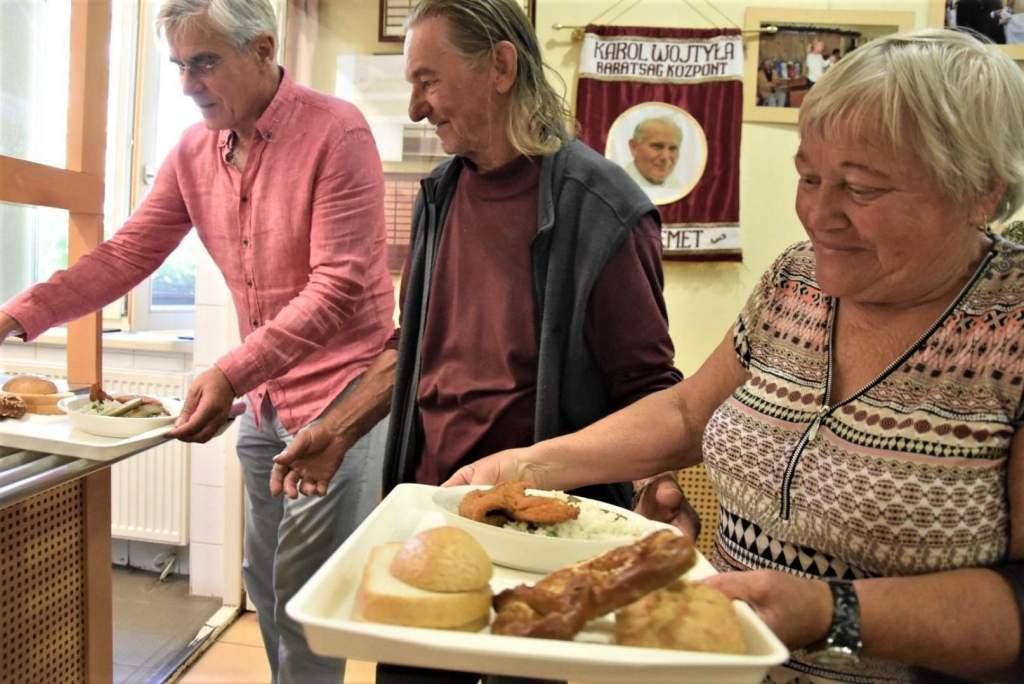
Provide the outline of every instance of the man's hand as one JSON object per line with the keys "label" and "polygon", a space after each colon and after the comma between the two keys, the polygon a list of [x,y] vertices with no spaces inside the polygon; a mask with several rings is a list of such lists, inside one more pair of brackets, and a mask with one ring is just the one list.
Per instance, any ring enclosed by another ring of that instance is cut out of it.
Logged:
{"label": "man's hand", "polygon": [[228,419],[235,396],[234,390],[225,375],[218,367],[214,366],[200,374],[190,386],[180,415],[168,436],[187,442],[205,442],[212,438]]}
{"label": "man's hand", "polygon": [[678,483],[675,472],[668,472],[649,478],[638,490],[634,511],[650,519],[671,524],[681,530],[695,540],[699,534],[701,525],[699,515],[687,500]]}
{"label": "man's hand", "polygon": [[299,432],[286,450],[274,458],[275,464],[270,480],[270,494],[276,497],[283,493],[291,499],[297,498],[299,494],[323,496],[327,493],[329,483],[340,466],[348,450],[352,446],[342,431],[324,421]]}
{"label": "man's hand", "polygon": [[783,572],[768,570],[723,572],[702,581],[734,599],[747,602],[788,648],[801,648],[820,640],[826,635],[832,618],[832,601],[830,589],[824,581],[801,578]]}

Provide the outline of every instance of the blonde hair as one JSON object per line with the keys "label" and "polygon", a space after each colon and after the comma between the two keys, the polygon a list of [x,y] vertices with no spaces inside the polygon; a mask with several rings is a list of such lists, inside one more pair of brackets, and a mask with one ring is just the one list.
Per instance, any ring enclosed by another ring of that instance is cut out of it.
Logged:
{"label": "blonde hair", "polygon": [[535,33],[521,6],[512,0],[421,0],[411,11],[406,23],[408,29],[427,18],[442,17],[447,20],[449,41],[470,63],[479,64],[490,58],[498,41],[508,41],[515,47],[517,54],[517,77],[511,93],[511,101],[506,124],[506,132],[511,145],[525,156],[546,155],[556,152],[570,137],[568,122],[575,120],[564,100],[545,79],[543,62]]}
{"label": "blonde hair", "polygon": [[893,151],[911,151],[924,162],[950,197],[960,202],[978,203],[1001,183],[1006,186],[991,220],[1005,220],[1024,204],[1024,75],[1018,66],[994,46],[967,33],[942,29],[927,29],[877,38],[847,54],[826,72],[804,98],[798,118],[801,135],[829,139],[848,134],[873,136],[877,130]]}

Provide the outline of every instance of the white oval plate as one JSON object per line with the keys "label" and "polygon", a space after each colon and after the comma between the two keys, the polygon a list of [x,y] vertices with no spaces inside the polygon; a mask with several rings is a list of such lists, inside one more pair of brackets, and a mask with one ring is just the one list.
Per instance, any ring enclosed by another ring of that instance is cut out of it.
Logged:
{"label": "white oval plate", "polygon": [[[459,515],[458,506],[464,496],[474,489],[489,489],[491,485],[466,485],[437,489],[431,498],[442,512],[450,525],[461,528],[472,534],[488,553],[494,562],[505,567],[539,573],[548,573],[567,565],[589,559],[613,548],[634,542],[639,536],[600,540],[587,540],[553,537],[528,533],[481,523]],[[607,511],[621,515],[641,524],[646,534],[666,528],[681,534],[678,529],[670,525],[648,519],[640,515],[613,505],[580,497],[576,497],[584,501],[588,501]],[[527,490],[528,493],[543,493],[543,490]]]}
{"label": "white oval plate", "polygon": [[115,417],[105,416],[82,412],[80,409],[89,404],[91,400],[86,396],[77,396],[61,400],[58,405],[67,415],[73,427],[89,434],[108,437],[129,437],[141,434],[160,427],[169,426],[173,424],[181,410],[181,401],[174,399],[159,399],[170,415],[147,418]]}

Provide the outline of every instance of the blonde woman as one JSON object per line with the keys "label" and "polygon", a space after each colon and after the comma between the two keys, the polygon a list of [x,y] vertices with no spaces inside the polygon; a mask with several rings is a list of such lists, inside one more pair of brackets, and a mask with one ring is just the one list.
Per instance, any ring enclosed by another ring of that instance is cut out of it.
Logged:
{"label": "blonde woman", "polygon": [[[548,489],[647,476],[704,461],[721,501],[721,520],[712,561],[722,573],[708,582],[752,605],[793,651],[788,667],[772,672],[773,681],[934,681],[937,672],[972,678],[1021,678],[1021,612],[1024,529],[1024,248],[986,231],[986,223],[1011,216],[1024,203],[1024,73],[993,46],[964,33],[934,29],[877,39],[843,57],[808,95],[800,111],[796,210],[810,240],[788,249],[765,274],[730,331],[696,374],[577,433],[488,457],[457,472],[450,484],[526,479]],[[654,513],[679,492],[667,478],[648,488],[647,503]]]}

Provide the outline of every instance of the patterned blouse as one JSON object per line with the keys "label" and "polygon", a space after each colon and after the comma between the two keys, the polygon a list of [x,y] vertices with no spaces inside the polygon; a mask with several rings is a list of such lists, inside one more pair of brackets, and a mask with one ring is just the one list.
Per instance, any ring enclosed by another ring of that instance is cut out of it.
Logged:
{"label": "patterned blouse", "polygon": [[[836,405],[829,403],[832,327],[838,302],[818,289],[811,243],[799,243],[783,254],[767,272],[741,312],[734,331],[734,346],[751,378],[715,411],[704,433],[703,452],[707,470],[720,498],[721,516],[713,562],[719,570],[767,568],[810,577],[856,578],[909,575],[1001,563],[1010,541],[1006,481],[1010,442],[1022,419],[1024,382],[1024,248],[993,235],[993,245],[957,298],[916,343],[860,392]],[[840,674],[804,662],[797,651],[788,665],[803,675],[842,681],[911,681],[921,673],[898,663],[863,658],[859,670]]]}

